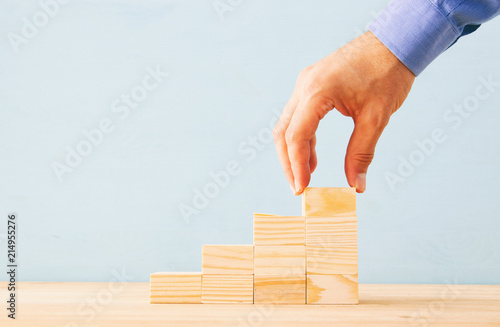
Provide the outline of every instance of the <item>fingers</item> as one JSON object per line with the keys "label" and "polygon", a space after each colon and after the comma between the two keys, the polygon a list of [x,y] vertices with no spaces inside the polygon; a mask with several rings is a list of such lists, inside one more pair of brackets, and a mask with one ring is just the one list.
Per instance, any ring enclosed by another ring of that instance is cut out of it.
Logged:
{"label": "fingers", "polygon": [[289,159],[287,147],[285,138],[285,134],[287,130],[292,117],[298,102],[296,96],[292,94],[292,96],[286,105],[279,119],[274,128],[273,132],[273,136],[279,159],[286,177],[290,185],[291,189],[295,192],[294,187],[294,179]]}
{"label": "fingers", "polygon": [[319,101],[310,100],[299,103],[290,122],[285,136],[289,160],[294,180],[295,195],[300,195],[310,182],[311,174],[316,166],[315,143],[315,134],[320,120],[325,114],[317,115],[318,108],[322,109],[323,105],[317,102]]}
{"label": "fingers", "polygon": [[310,158],[309,163],[311,175],[314,172],[317,166],[317,157],[315,148],[316,144],[316,135],[314,135],[310,142],[310,146],[309,144],[310,150]]}
{"label": "fingers", "polygon": [[357,192],[361,193],[365,191],[366,187],[366,175],[368,168],[372,161],[375,153],[375,148],[379,138],[388,122],[389,118],[380,111],[374,110],[355,120],[355,126],[348,145],[345,160],[345,171],[348,182],[351,187],[356,187]]}

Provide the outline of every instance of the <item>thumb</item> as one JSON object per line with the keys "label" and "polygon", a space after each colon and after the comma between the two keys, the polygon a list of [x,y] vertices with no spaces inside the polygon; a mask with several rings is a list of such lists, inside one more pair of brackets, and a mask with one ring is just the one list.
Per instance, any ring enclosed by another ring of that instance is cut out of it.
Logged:
{"label": "thumb", "polygon": [[376,145],[384,129],[388,122],[389,118],[382,114],[375,115],[372,111],[370,114],[359,117],[354,121],[355,125],[347,149],[345,160],[345,171],[348,183],[352,187],[356,187],[357,192],[364,193],[366,186],[366,174],[369,166],[373,159]]}

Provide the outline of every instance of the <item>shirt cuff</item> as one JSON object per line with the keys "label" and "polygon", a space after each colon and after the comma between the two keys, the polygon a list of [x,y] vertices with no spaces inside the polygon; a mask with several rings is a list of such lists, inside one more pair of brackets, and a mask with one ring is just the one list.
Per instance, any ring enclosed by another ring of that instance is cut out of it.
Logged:
{"label": "shirt cuff", "polygon": [[375,19],[369,26],[369,30],[406,66],[417,76],[437,57],[447,49],[461,35],[451,21],[437,8],[429,0],[393,0]]}

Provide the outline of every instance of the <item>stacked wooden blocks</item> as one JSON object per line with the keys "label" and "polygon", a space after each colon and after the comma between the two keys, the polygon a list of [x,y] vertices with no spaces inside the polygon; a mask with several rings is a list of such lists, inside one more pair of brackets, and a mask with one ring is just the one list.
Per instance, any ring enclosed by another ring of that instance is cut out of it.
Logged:
{"label": "stacked wooden blocks", "polygon": [[356,201],[355,188],[305,188],[303,199],[303,214],[306,220],[307,293],[307,304],[358,304],[358,291],[357,232]]}
{"label": "stacked wooden blocks", "polygon": [[303,216],[281,216],[262,214],[254,214],[254,245],[203,245],[202,273],[155,273],[151,275],[150,292],[151,303],[263,303],[286,304],[358,304],[356,192],[354,188],[306,188],[303,197]]}
{"label": "stacked wooden blocks", "polygon": [[202,303],[253,303],[254,299],[253,289],[254,275],[254,250],[252,245],[204,245],[202,251],[202,282],[201,289],[202,297],[201,299]]}
{"label": "stacked wooden blocks", "polygon": [[305,226],[305,217],[289,217],[259,214],[254,214],[254,293],[255,303],[305,304],[306,285]]}

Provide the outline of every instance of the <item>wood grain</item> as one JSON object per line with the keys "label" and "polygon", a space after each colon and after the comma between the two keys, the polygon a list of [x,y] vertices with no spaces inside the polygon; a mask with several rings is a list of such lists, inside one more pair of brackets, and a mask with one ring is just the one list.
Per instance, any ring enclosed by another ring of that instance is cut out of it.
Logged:
{"label": "wood grain", "polygon": [[254,239],[254,245],[305,245],[305,218],[302,216],[282,216],[254,213],[254,227],[253,231]]}
{"label": "wood grain", "polygon": [[227,275],[202,275],[202,303],[253,303],[253,275],[238,275],[231,274]]}
{"label": "wood grain", "polygon": [[319,275],[307,274],[307,304],[358,304],[358,275]]}
{"label": "wood grain", "polygon": [[[251,326],[266,327],[323,327],[327,326],[344,327],[363,327],[372,326],[383,327],[420,326],[445,327],[500,327],[500,285],[457,285],[453,284],[433,285],[377,285],[359,284],[359,305],[285,305],[251,304],[232,305],[220,304],[175,304],[153,305],[149,304],[149,283],[128,283],[114,282],[88,283],[18,282],[18,315],[16,321],[7,318],[6,309],[0,316],[0,326],[33,327],[73,327],[86,326],[131,327],[139,326],[158,327],[170,326],[181,327],[247,327]],[[7,299],[7,282],[0,282],[0,298]],[[139,278],[136,274],[130,277]]]}
{"label": "wood grain", "polygon": [[201,273],[180,273],[160,272],[151,274],[150,279],[150,303],[160,304],[165,303],[189,303],[193,304],[197,303],[201,303]]}
{"label": "wood grain", "polygon": [[357,246],[357,216],[341,216],[337,217],[306,217],[306,244],[309,245],[332,244],[351,246]]}
{"label": "wood grain", "polygon": [[253,274],[253,251],[254,253],[253,245],[203,245],[202,250],[202,273],[211,275],[216,274],[244,274],[249,275]]}
{"label": "wood grain", "polygon": [[357,246],[320,245],[306,245],[307,263],[307,274],[325,274],[329,275],[334,274],[358,274],[358,265]]}
{"label": "wood grain", "polygon": [[303,210],[302,215],[308,217],[324,217],[347,216],[356,216],[356,192],[355,188],[325,188],[309,187],[304,190],[302,198],[303,202],[302,209]]}
{"label": "wood grain", "polygon": [[305,246],[295,245],[287,245],[283,246],[255,246],[254,261],[254,274],[259,276],[264,275],[271,275],[275,276],[280,275],[305,275],[306,271],[305,270],[306,263],[305,256]]}
{"label": "wood grain", "polygon": [[288,276],[260,276],[256,275],[254,279],[254,301],[256,304],[263,303],[286,304],[306,304],[306,275]]}

